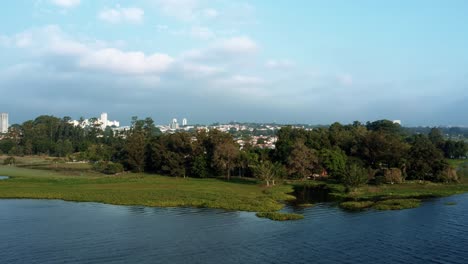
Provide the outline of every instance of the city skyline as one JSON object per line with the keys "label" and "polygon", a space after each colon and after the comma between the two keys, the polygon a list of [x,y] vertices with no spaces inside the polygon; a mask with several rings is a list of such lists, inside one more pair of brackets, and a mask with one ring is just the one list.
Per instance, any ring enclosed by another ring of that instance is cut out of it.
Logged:
{"label": "city skyline", "polygon": [[463,113],[468,112],[468,49],[467,15],[468,1],[405,1],[379,2],[364,0],[358,4],[342,1],[280,1],[274,5],[265,0],[236,2],[221,0],[153,0],[119,1],[61,0],[7,1],[0,12],[4,23],[0,27],[0,44],[2,59],[0,63],[0,104],[3,111],[11,113],[11,123],[19,123],[42,114],[58,116],[90,116],[105,109],[119,120],[130,120],[131,116],[152,117],[160,124],[177,116],[185,116],[194,123],[227,122],[231,121],[324,124],[385,119],[402,119],[406,126],[468,125],[468,121]]}

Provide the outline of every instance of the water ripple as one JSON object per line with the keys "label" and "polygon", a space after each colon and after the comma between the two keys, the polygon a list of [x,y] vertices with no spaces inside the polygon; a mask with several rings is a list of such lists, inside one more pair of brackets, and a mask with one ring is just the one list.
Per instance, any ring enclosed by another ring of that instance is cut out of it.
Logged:
{"label": "water ripple", "polygon": [[[21,200],[0,200],[0,263],[204,263],[413,263],[466,263],[468,243],[468,225],[466,218],[468,211],[468,195],[460,195],[447,198],[430,200],[419,208],[399,211],[369,211],[358,213],[344,212],[332,204],[319,204],[314,207],[298,209],[305,215],[305,220],[288,222],[276,222],[255,217],[254,213],[225,211],[200,208],[152,208],[136,206],[118,206],[93,203],[74,203],[59,201]],[[456,202],[456,206],[445,206],[446,201]],[[285,211],[298,211],[288,207]]]}

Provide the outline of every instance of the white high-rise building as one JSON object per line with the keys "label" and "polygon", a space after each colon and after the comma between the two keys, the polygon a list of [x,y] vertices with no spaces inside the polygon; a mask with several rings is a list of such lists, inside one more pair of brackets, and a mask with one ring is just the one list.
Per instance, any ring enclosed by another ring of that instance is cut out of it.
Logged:
{"label": "white high-rise building", "polygon": [[170,128],[174,130],[179,128],[179,125],[177,119],[174,118],[171,123],[170,126]]}
{"label": "white high-rise building", "polygon": [[116,128],[120,127],[120,122],[115,120],[111,122],[108,118],[108,114],[104,112],[103,112],[97,120],[93,123],[88,119],[86,119],[81,122],[77,120],[73,120],[69,121],[69,123],[75,126],[87,127],[88,126],[95,125],[99,125],[102,130],[103,128],[103,130],[107,127]]}
{"label": "white high-rise building", "polygon": [[0,133],[7,133],[8,131],[9,124],[8,121],[8,113],[0,113]]}
{"label": "white high-rise building", "polygon": [[102,127],[103,129],[107,127],[108,125],[108,114],[104,112],[105,113],[101,113],[101,117],[100,120],[99,120],[102,125]]}
{"label": "white high-rise building", "polygon": [[186,118],[185,117],[182,121],[182,126],[184,126],[184,127],[188,125],[188,122]]}

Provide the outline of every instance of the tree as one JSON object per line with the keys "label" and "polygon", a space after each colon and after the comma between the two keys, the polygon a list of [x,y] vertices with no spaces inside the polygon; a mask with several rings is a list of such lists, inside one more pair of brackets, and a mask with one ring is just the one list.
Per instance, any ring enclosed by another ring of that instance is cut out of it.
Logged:
{"label": "tree", "polygon": [[432,128],[428,136],[430,141],[437,147],[442,148],[444,144],[444,139],[441,130],[437,128]]}
{"label": "tree", "polygon": [[313,176],[314,171],[317,167],[318,163],[318,158],[313,150],[306,147],[303,142],[296,142],[290,155],[287,162],[287,167],[289,175],[296,178],[301,178],[305,180],[311,176]]}
{"label": "tree", "polygon": [[283,175],[284,170],[283,165],[277,162],[278,163],[273,163],[269,160],[265,160],[265,161],[258,162],[254,167],[253,165],[254,176],[258,179],[265,182],[268,188],[269,187],[271,182],[271,185],[275,185],[275,180],[281,178]]}
{"label": "tree", "polygon": [[360,186],[367,183],[368,179],[368,174],[367,170],[360,166],[355,163],[351,163],[347,165],[346,173],[345,171],[344,176],[342,182],[346,187],[351,189],[355,189]]}
{"label": "tree", "polygon": [[445,170],[446,164],[442,151],[435,146],[429,139],[427,136],[421,135],[417,135],[412,139],[413,141],[412,145],[409,151],[408,164],[409,162],[408,171],[409,177],[414,179],[418,179],[423,181],[427,179],[431,180],[435,180],[438,172]]}
{"label": "tree", "polygon": [[231,172],[235,165],[237,159],[239,155],[239,148],[234,142],[230,141],[226,141],[220,144],[215,147],[214,152],[213,161],[216,167],[226,172],[226,176],[227,180],[230,180]]}
{"label": "tree", "polygon": [[141,131],[135,131],[130,134],[127,138],[125,146],[126,156],[126,162],[131,171],[137,172],[141,172],[144,170],[145,162],[145,157],[146,141],[145,134]]}
{"label": "tree", "polygon": [[342,150],[338,148],[332,149],[323,149],[319,152],[320,162],[330,175],[335,178],[339,180],[342,178],[346,170],[347,158],[346,154]]}

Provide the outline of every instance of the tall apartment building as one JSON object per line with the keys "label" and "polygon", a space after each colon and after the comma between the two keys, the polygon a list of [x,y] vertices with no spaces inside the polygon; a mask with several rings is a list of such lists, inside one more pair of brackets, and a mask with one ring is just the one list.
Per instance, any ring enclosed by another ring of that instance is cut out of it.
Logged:
{"label": "tall apartment building", "polygon": [[7,133],[8,131],[9,124],[8,121],[8,113],[0,113],[0,133]]}

